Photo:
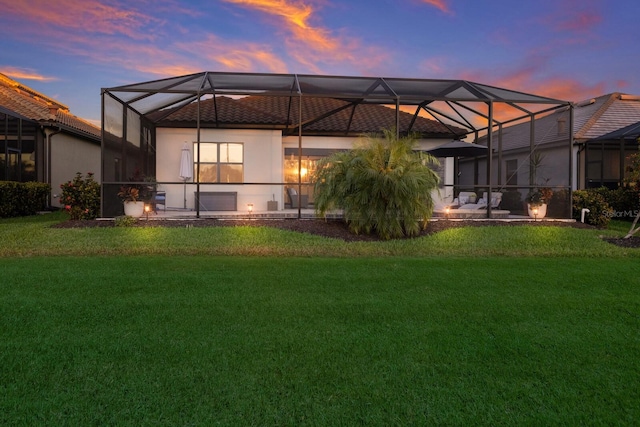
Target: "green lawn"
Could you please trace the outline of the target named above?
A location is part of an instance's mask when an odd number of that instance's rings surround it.
[[[47,228],[57,217],[0,221],[0,296],[0,425],[380,425],[633,425],[640,417],[640,312],[638,251],[603,243],[598,235],[620,232],[526,227],[463,229],[409,241],[350,244],[275,230],[225,229],[112,229],[64,230]]]

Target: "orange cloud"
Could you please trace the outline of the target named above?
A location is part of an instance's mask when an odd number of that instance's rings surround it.
[[[323,64],[355,66],[365,70],[374,69],[387,58],[387,54],[376,47],[362,47],[357,40],[337,34],[326,28],[312,24],[316,11],[315,6],[292,0],[223,0],[245,7],[254,9],[278,20],[279,28],[283,29],[284,39],[279,46],[266,43],[250,41],[245,42],[220,38],[213,34],[192,29],[184,32],[180,24],[162,20],[155,15],[159,11],[190,16],[197,15],[197,11],[187,10],[176,0],[145,1],[127,3],[116,0],[107,2],[100,0],[61,0],[51,3],[46,0],[0,0],[3,22],[0,33],[27,42],[50,46],[60,53],[86,58],[92,62],[163,76],[184,74],[209,69],[223,69],[233,71],[252,71],[287,72],[288,67],[282,58],[286,55],[299,67],[304,67],[312,72],[320,72]],[[180,40],[170,36],[177,32],[184,35]],[[142,7],[152,5],[154,16]],[[187,34],[190,40],[182,42]],[[324,0],[309,0],[317,3]],[[157,43],[162,38],[166,43]]]
[[[422,0],[423,2],[427,4],[435,7],[441,11],[448,14],[452,14],[453,13],[451,9],[450,9],[447,1],[445,0]]]
[[[314,11],[312,7],[308,5],[300,3],[294,3],[288,0],[223,0],[228,2],[241,5],[264,12],[264,13],[282,18],[287,28],[293,35],[297,41],[319,51],[328,51],[337,52],[341,45],[341,40],[331,36],[329,31],[325,29],[312,26],[309,22]]]
[[[383,61],[388,56],[374,48],[363,49],[357,40],[333,35],[328,29],[312,25],[311,21],[316,11],[311,5],[290,0],[224,0],[224,1],[260,11],[270,16],[278,18],[284,23],[284,27],[290,34],[285,40],[287,51],[294,59],[314,72],[320,72],[319,63],[331,63],[344,62],[356,64],[360,67],[371,68]],[[363,55],[362,51],[367,51]]]
[[[54,81],[58,78],[44,76],[38,73],[34,70],[29,69],[6,66],[0,66],[0,73],[4,74],[15,79],[23,80],[48,81]]]

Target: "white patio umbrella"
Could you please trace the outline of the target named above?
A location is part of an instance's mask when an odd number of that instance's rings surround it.
[[[180,170],[179,175],[180,179],[184,181],[184,209],[186,209],[186,182],[193,177],[193,165],[191,159],[191,153],[187,142],[185,141],[181,150]]]

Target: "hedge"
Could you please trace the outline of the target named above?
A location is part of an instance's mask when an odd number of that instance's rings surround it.
[[[4,218],[11,217],[34,215],[39,211],[46,209],[47,204],[47,200],[51,190],[50,185],[37,182],[29,182],[25,183],[9,181],[0,181],[0,217]]]

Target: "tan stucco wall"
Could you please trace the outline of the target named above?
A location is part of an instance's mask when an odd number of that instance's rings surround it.
[[[237,210],[245,210],[248,203],[253,203],[255,211],[266,211],[268,200],[277,200],[279,209],[283,209],[285,200],[283,187],[278,185],[256,185],[260,183],[280,183],[284,181],[284,148],[298,148],[298,137],[282,137],[281,132],[273,130],[247,130],[201,129],[200,142],[238,142],[244,144],[244,185],[200,185],[200,191],[234,191],[238,193]],[[195,205],[194,193],[196,189],[192,179],[185,187],[179,178],[180,160],[182,147],[186,141],[194,154],[192,147],[197,138],[195,129],[158,128],[156,135],[156,178],[158,182],[164,182],[159,189],[167,192],[167,207],[172,208],[183,208],[186,192],[186,208],[193,209]],[[357,138],[351,137],[307,137],[302,138],[303,148],[351,149]],[[418,147],[424,150],[436,147],[448,141],[433,139],[419,141]],[[450,175],[446,177],[447,183],[453,183],[452,167],[446,167],[445,171]],[[246,183],[257,183],[250,186]]]
[[[235,142],[244,144],[244,183],[278,183],[282,181],[282,139],[280,131],[264,130],[244,130],[202,129],[200,138],[200,142]],[[179,177],[180,161],[182,147],[187,141],[193,157],[193,143],[197,140],[195,129],[175,129],[161,128],[157,130],[156,139],[157,160],[156,165],[156,178],[158,182],[171,182],[175,184],[161,184],[159,189],[167,192],[167,208],[180,208],[184,206],[185,192],[187,208],[193,209],[195,205],[194,193],[196,189],[192,179],[186,186],[186,190]],[[200,185],[200,191],[229,191],[238,193],[237,210],[245,210],[248,203],[253,203],[256,211],[266,211],[267,203],[273,196],[279,203],[279,207],[283,206],[278,185],[231,185]]]
[[[101,182],[101,149],[100,144],[90,142],[64,133],[61,133],[51,136],[51,202],[52,206],[60,207],[59,197],[61,193],[60,185],[74,178],[77,172],[81,172],[83,176],[90,172],[94,172],[94,178],[97,182]]]

